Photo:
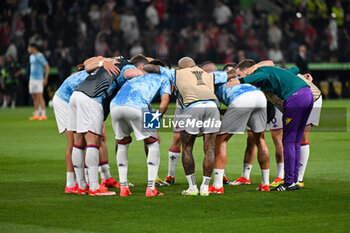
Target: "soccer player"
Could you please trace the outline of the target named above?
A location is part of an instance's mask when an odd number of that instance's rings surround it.
[[[66,182],[65,193],[75,193],[79,190],[75,180],[74,169],[72,162],[73,136],[73,132],[68,130],[69,115],[69,101],[71,96],[73,92],[80,84],[83,81],[89,76],[89,72],[94,71],[89,67],[89,63],[85,63],[87,64],[87,70],[84,70],[84,65],[78,66],[79,72],[73,74],[66,79],[59,88],[56,92],[53,98],[53,106],[56,120],[58,128],[60,134],[65,134],[67,139],[67,145],[65,158],[67,171],[66,176]],[[107,164],[104,162],[101,168],[101,175],[104,179],[107,175],[108,177],[109,169],[107,169],[108,162]],[[108,69],[111,62],[114,67],[115,62],[108,61],[106,60],[103,65],[105,69],[111,72],[116,72],[113,70]],[[104,146],[107,146],[102,144],[101,151],[103,151]],[[104,157],[101,161],[106,161]]]
[[[119,176],[121,187],[120,192],[120,196],[127,196],[131,195],[127,182],[128,162],[128,149],[132,140],[130,135],[133,131],[137,141],[142,140],[146,143],[148,151],[147,161],[148,173],[148,183],[145,196],[160,196],[164,195],[155,188],[155,184],[159,166],[160,159],[160,155],[157,131],[154,129],[142,129],[143,123],[143,111],[149,111],[149,106],[154,97],[159,93],[161,97],[161,101],[159,109],[152,118],[157,119],[166,112],[168,106],[171,89],[169,79],[161,73],[159,74],[149,73],[139,76],[127,81],[112,100],[110,105],[113,129],[115,133],[118,145],[117,155],[116,153]],[[141,67],[149,62],[145,60],[137,68],[143,68]]]
[[[224,115],[221,128],[216,140],[216,156],[214,172],[214,183],[209,188],[209,192],[212,193],[223,194],[224,192],[222,180],[224,170],[227,160],[227,143],[233,134],[243,134],[247,125],[252,131],[254,144],[258,147],[258,158],[262,173],[262,179],[257,191],[269,191],[269,151],[264,137],[264,133],[266,126],[266,121],[267,117],[266,108],[267,103],[264,95],[257,87],[247,84],[238,85],[231,87],[225,87],[225,83],[218,86],[217,84],[215,93],[220,101],[225,104],[228,108]],[[240,63],[237,67],[238,67],[242,64]]]
[[[304,130],[309,116],[313,106],[313,95],[308,84],[290,71],[275,67],[260,67],[252,75],[247,75],[247,70],[252,66],[248,63],[247,66],[243,66],[240,68],[241,72],[241,79],[234,78],[226,85],[227,87],[236,85],[241,83],[257,83],[262,89],[273,93],[283,100],[283,140],[285,171],[285,179],[283,183],[276,187],[273,191],[293,191],[299,189],[298,177],[300,162],[300,147]]]
[[[47,61],[42,53],[38,51],[38,46],[32,42],[28,47],[28,52],[30,55],[29,62],[30,60],[30,69],[29,88],[29,92],[32,96],[33,101],[35,110],[33,116],[28,119],[32,120],[47,120],[46,111],[46,107],[45,102],[43,96],[43,88],[47,85],[50,67]]]
[[[74,145],[72,153],[72,159],[79,185],[78,194],[87,193],[92,196],[111,195],[115,195],[115,192],[111,192],[103,185],[99,185],[98,178],[99,152],[103,122],[107,117],[109,113],[109,107],[107,110],[107,105],[112,97],[116,94],[118,87],[122,86],[126,81],[123,75],[124,71],[133,67],[126,59],[121,57],[117,60],[119,64],[115,64],[119,71],[121,69],[119,76],[113,74],[112,77],[104,68],[100,68],[96,73],[86,78],[77,88],[73,93],[69,103],[71,110],[69,129],[76,132],[74,135]],[[85,142],[86,144],[86,164],[88,168],[88,173],[90,185],[88,187],[85,181],[84,174],[84,156]],[[100,61],[98,66],[103,67],[104,61]]]
[[[210,61],[206,61],[202,63],[201,68],[205,71],[209,73],[213,72],[218,71],[217,67],[214,62]],[[235,68],[236,66],[236,64],[234,63],[228,63],[226,64],[225,64],[222,70],[227,72],[228,71]],[[229,184],[229,182],[226,176],[225,171],[223,174],[223,184]]]
[[[306,126],[303,135],[300,151],[300,155],[299,184],[300,188],[304,186],[303,179],[307,161],[310,153],[309,148],[308,138],[312,125],[318,125],[320,117],[322,102],[322,97],[321,92],[312,82],[312,76],[309,74],[302,75],[298,74],[299,70],[295,67],[288,69],[309,84],[313,94],[315,102]],[[284,174],[283,143],[282,144],[283,131],[282,112],[275,105],[275,115],[271,122],[268,123],[267,127],[271,132],[271,136],[275,145],[276,150],[275,154],[277,166],[277,172],[275,180],[270,185],[270,187],[276,187],[283,182]],[[253,138],[251,132],[248,131],[247,148],[245,153],[243,169],[241,177],[233,182],[230,182],[231,185],[250,184],[250,174],[256,153],[256,148],[252,140]],[[274,95],[272,102],[281,103],[284,102]],[[253,73],[256,67],[251,67],[247,72],[248,74]],[[270,66],[275,66],[272,64],[264,64]],[[280,104],[276,105],[281,108]]]
[[[188,57],[180,58],[178,64],[180,69],[175,71],[174,69],[168,70],[168,75],[177,92],[177,97],[180,102],[183,109],[182,112],[184,116],[179,120],[184,124],[180,125],[181,131],[181,139],[183,151],[182,156],[182,162],[189,185],[188,189],[182,192],[183,195],[194,195],[209,196],[208,188],[214,166],[215,156],[215,142],[216,134],[219,130],[220,120],[219,112],[217,108],[218,101],[214,93],[214,83],[225,83],[229,75],[225,72],[220,72],[208,73],[197,66],[192,58]],[[203,179],[200,191],[198,190],[195,178],[195,166],[192,152],[194,143],[197,135],[203,132],[204,148],[205,155],[203,163]],[[187,123],[190,122],[195,122],[195,125]],[[209,125],[203,123],[210,121]],[[197,125],[202,123],[202,125]]]

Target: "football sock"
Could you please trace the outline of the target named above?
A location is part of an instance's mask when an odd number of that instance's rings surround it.
[[[76,145],[73,146],[72,155],[72,161],[74,168],[75,173],[78,181],[79,188],[83,189],[86,188],[87,184],[86,179],[85,181],[84,166],[84,148],[83,148]]]
[[[202,190],[208,190],[210,181],[211,179],[211,177],[205,176],[203,176],[203,180],[200,188]]]
[[[283,179],[284,177],[284,163],[277,163],[277,173],[276,177],[279,177]]]
[[[214,188],[216,188],[217,189],[222,187],[223,185],[223,181],[224,169],[215,169],[213,170],[214,174],[214,180],[213,184]]]
[[[168,156],[169,157],[168,162],[168,176],[170,176],[175,177],[175,173],[177,165],[177,163],[179,159],[181,154],[181,150],[171,149],[169,149]]]
[[[122,187],[127,187],[128,185],[127,179],[128,167],[128,151],[129,143],[127,144],[118,144],[118,147],[116,155],[117,166],[118,168],[119,180]]]
[[[88,168],[88,174],[89,178],[90,186],[89,188],[93,191],[97,190],[99,187],[98,173],[99,155],[99,146],[90,144],[87,145],[86,154],[86,164]]]
[[[156,140],[156,142],[148,144],[147,143],[148,151],[147,161],[148,171],[148,187],[152,188],[153,190],[155,187],[155,182],[158,174],[158,170],[160,161],[160,155],[159,144]]]
[[[46,109],[41,109],[41,116],[46,116]]]
[[[75,181],[75,176],[74,172],[67,172],[66,175],[66,186],[70,187],[70,188],[74,186],[75,186],[76,182]]]
[[[5,108],[7,107],[7,100],[5,99],[4,98],[2,107]]]
[[[268,169],[264,169],[266,170],[261,170],[262,174],[262,178],[261,183],[263,185],[269,185],[269,172],[270,170]]]
[[[251,178],[250,177],[251,170],[253,165],[252,165],[248,163],[244,163],[243,166],[243,168],[241,176],[247,179]]]
[[[109,163],[108,165],[108,160],[104,161],[103,161],[99,163],[99,171],[101,175],[101,178],[106,180],[111,177],[110,168]]]
[[[84,171],[86,183],[89,185],[89,179],[88,172],[88,168],[85,164],[84,166]]]
[[[303,179],[305,172],[307,164],[309,158],[310,150],[309,144],[308,142],[306,143],[302,143],[300,150],[300,165],[298,177],[298,181],[303,181]]]
[[[34,115],[39,116],[40,116],[40,111],[39,110],[35,110]]]
[[[37,116],[40,116],[41,114],[42,109],[40,105],[39,104],[37,112]]]
[[[188,179],[189,187],[191,189],[197,188],[195,176],[195,172],[194,174],[188,175],[186,175],[187,181]]]

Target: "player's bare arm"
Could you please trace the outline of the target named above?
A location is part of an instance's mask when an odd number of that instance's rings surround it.
[[[170,99],[170,98],[169,94],[163,94],[161,97],[161,102],[159,108],[159,110],[163,117],[164,114],[167,110]]]
[[[238,78],[234,78],[230,79],[226,84],[225,87],[232,87],[236,85],[240,84],[240,82]]]
[[[264,60],[266,61],[262,61],[258,63],[247,69],[246,73],[248,74],[246,75],[249,75],[255,72],[258,68],[266,66],[275,66],[274,62],[271,60]]]
[[[143,70],[137,69],[129,69],[125,71],[123,75],[126,79],[129,79],[140,76],[147,74],[147,72]]]
[[[103,57],[101,56],[97,56],[99,57],[93,57],[88,59],[84,61],[85,70],[89,73],[93,72],[96,69],[100,67],[102,67],[108,72],[110,76],[114,76],[112,75],[118,76],[120,72],[119,68],[116,66],[114,65],[119,63],[119,62],[111,60],[113,59]]]
[[[47,63],[45,66],[45,73],[43,85],[46,86],[48,82],[48,78],[50,69],[50,67]]]

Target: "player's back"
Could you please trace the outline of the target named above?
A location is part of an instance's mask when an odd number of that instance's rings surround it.
[[[119,105],[124,105],[134,107],[140,109],[147,108],[157,94],[160,93],[160,95],[165,94],[170,94],[170,84],[169,80],[165,76],[157,74],[150,74],[152,73],[137,77],[136,77],[127,81],[121,88],[117,94],[111,102],[110,108]]]
[[[291,95],[301,88],[309,85],[297,76],[290,70],[284,69],[277,67],[273,67],[265,66],[267,67],[262,67],[256,70],[255,73],[263,72],[269,75],[269,80],[265,80],[258,84],[261,84],[263,89],[270,91],[274,93],[279,97],[283,99],[286,99]]]
[[[71,75],[65,80],[56,92],[55,94],[61,99],[68,103],[72,94],[77,87],[89,76],[89,73],[84,70],[79,72],[78,72]]]
[[[215,86],[215,93],[219,100],[227,106],[228,106],[237,98],[241,95],[248,92],[253,91],[258,91],[260,90],[256,87],[250,84],[241,84],[230,87],[225,87],[226,83],[222,84],[220,84]]]

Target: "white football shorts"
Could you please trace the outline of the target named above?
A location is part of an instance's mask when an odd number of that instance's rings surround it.
[[[221,124],[220,134],[243,134],[247,126],[254,132],[259,133],[265,131],[267,118],[266,107],[267,103],[265,95],[260,91],[253,91],[242,94],[229,105],[227,110],[222,120],[222,126]]]
[[[44,88],[43,84],[43,80],[30,80],[29,83],[29,93],[32,94],[43,93],[43,88]]]
[[[70,99],[69,108],[70,106],[69,126],[68,131],[75,131],[78,133],[85,133],[89,132],[101,136],[102,133],[104,116],[102,104],[101,104],[89,97],[83,93],[78,91],[74,91]]]
[[[126,137],[130,136],[131,133],[134,132],[137,141],[146,139],[150,137],[157,138],[157,131],[154,129],[144,129],[143,124],[143,111],[139,109],[128,106],[120,105],[122,106],[116,106],[111,109],[111,116],[113,129],[115,133],[115,137],[117,140],[121,140]]]
[[[58,97],[59,96],[54,95],[52,102],[57,125],[59,133],[62,134],[69,128],[68,125],[70,113],[69,114],[70,111],[69,104]]]

